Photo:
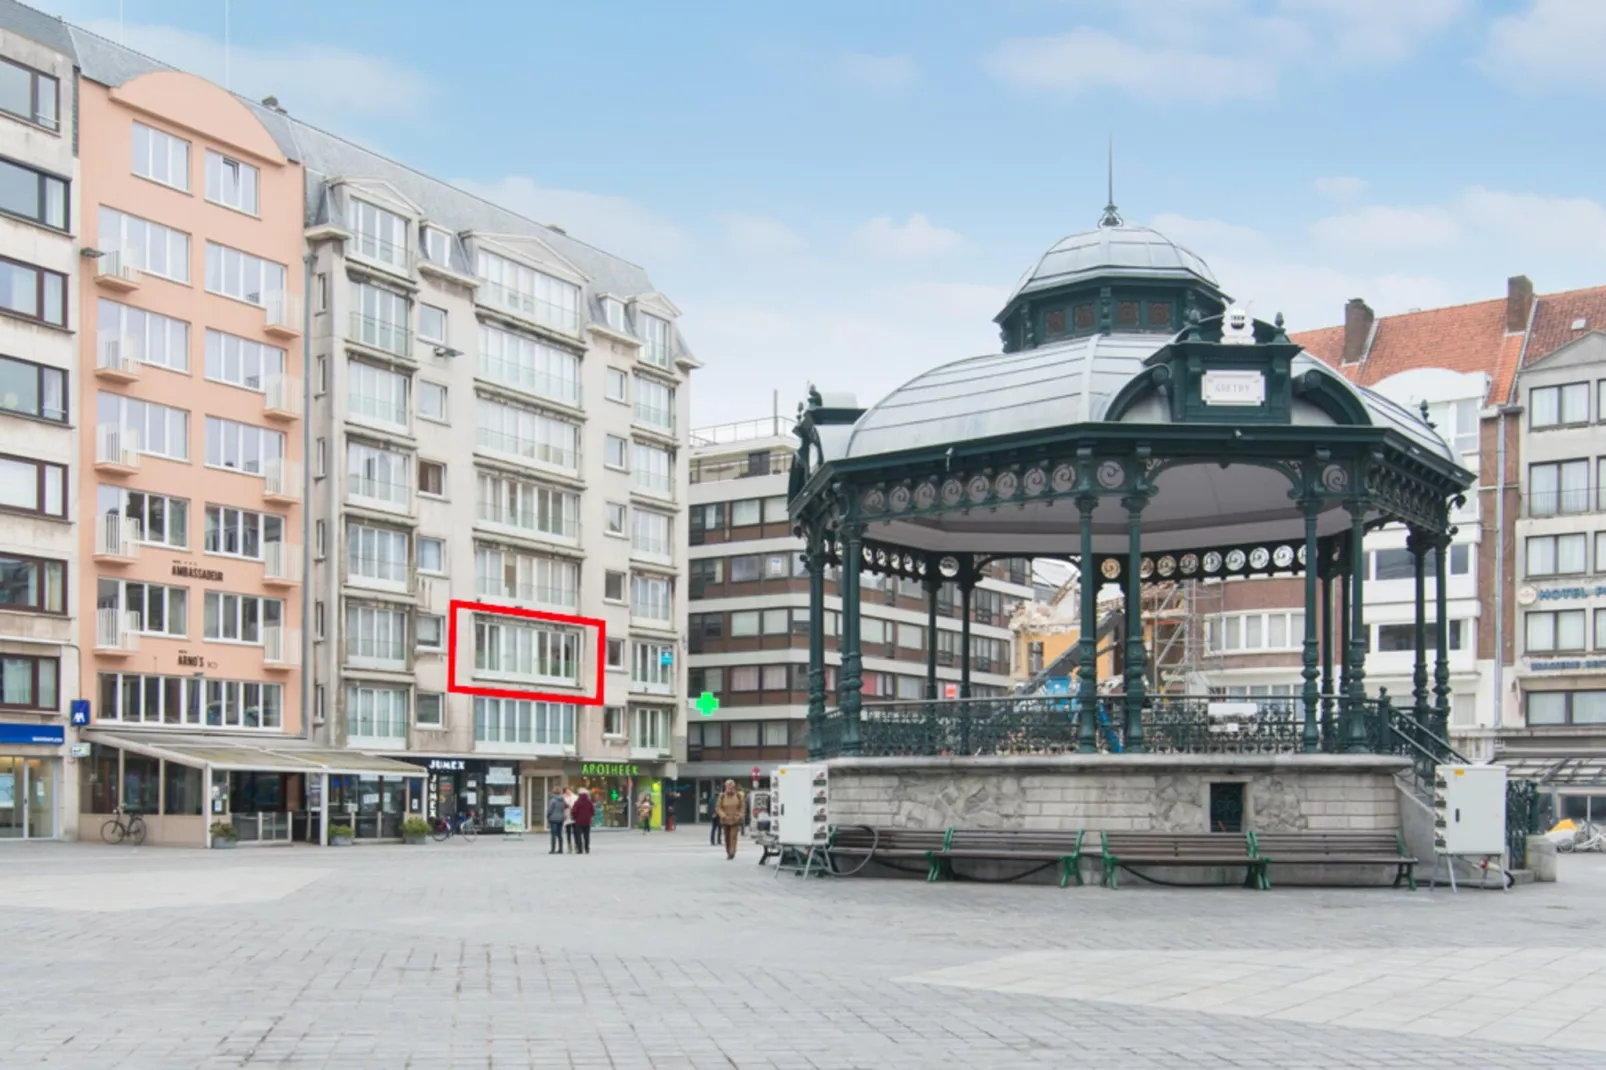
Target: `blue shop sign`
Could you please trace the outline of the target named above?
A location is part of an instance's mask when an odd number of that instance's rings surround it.
[[[1606,597],[1606,585],[1595,585],[1594,587],[1576,586],[1544,589],[1537,592],[1537,601],[1583,600],[1593,597]]]
[[[0,744],[34,744],[59,745],[65,743],[65,729],[59,725],[48,725],[0,723]]]

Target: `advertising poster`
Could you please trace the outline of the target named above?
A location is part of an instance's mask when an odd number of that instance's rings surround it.
[[[503,813],[503,826],[505,834],[521,834],[525,831],[524,822],[524,811],[522,807],[508,806]]]
[[[0,809],[11,809],[15,807],[15,774],[0,774]]]

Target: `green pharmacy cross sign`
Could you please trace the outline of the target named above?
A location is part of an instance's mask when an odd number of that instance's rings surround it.
[[[706,691],[695,701],[694,705],[703,717],[711,717],[720,705],[719,699],[710,692]]]

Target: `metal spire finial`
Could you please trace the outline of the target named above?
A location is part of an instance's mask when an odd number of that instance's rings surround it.
[[[1121,216],[1114,201],[1113,190],[1113,134],[1109,138],[1108,153],[1108,196],[1106,205],[1099,223],[1099,227],[1118,227],[1124,225],[1124,221]]]

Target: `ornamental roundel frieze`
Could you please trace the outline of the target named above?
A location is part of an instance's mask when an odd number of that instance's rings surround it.
[[[1199,568],[1199,557],[1195,554],[1191,552],[1182,555],[1178,563],[1179,568],[1182,574],[1186,576],[1190,576],[1197,572]]]
[[[1150,578],[1154,572],[1154,563],[1152,559],[1148,557],[1143,557],[1140,562],[1140,574],[1141,578],[1146,579]]]
[[[1101,573],[1106,579],[1113,580],[1119,576],[1121,570],[1119,561],[1114,558],[1107,558],[1102,562],[1101,569]]]
[[[991,485],[990,481],[986,476],[978,474],[969,479],[967,490],[967,496],[972,503],[981,503],[986,499]]]
[[[866,512],[879,513],[884,511],[886,503],[885,494],[878,488],[872,488],[864,493],[861,499],[861,503]]]
[[[1307,558],[1306,548],[1301,546],[1297,549],[1296,556],[1299,562],[1302,566],[1306,564]]]
[[[1097,479],[1101,486],[1107,489],[1114,489],[1121,486],[1125,478],[1125,470],[1119,462],[1112,460],[1107,460],[1099,465],[1097,472]]]
[[[1175,558],[1171,555],[1167,554],[1159,558],[1156,562],[1156,570],[1162,578],[1169,578],[1176,572],[1177,562]]]
[[[1291,566],[1293,562],[1295,554],[1293,549],[1286,545],[1281,545],[1276,548],[1273,555],[1273,560],[1278,568],[1287,568]]]
[[[1022,484],[1025,493],[1029,496],[1036,496],[1042,494],[1048,485],[1048,476],[1042,467],[1031,467],[1024,473]]]
[[[998,475],[994,482],[994,493],[1000,500],[1007,500],[1013,498],[1018,488],[1019,480],[1014,472],[1007,471]]]
[[[912,493],[907,486],[900,485],[893,488],[888,497],[889,503],[892,510],[899,513],[906,512],[911,503]]]
[[[1256,547],[1251,552],[1249,556],[1249,560],[1251,567],[1258,570],[1265,569],[1270,562],[1271,556],[1270,551],[1263,547]]]
[[[938,497],[938,488],[934,482],[929,481],[918,484],[914,492],[914,499],[916,507],[923,510],[928,509],[935,505]]]
[[[1070,491],[1076,484],[1076,471],[1074,466],[1068,463],[1062,463],[1054,468],[1051,478],[1053,489],[1058,493],[1064,493]]]
[[[1204,572],[1212,574],[1220,571],[1223,563],[1221,553],[1214,551],[1208,551],[1203,557],[1203,568]]]
[[[875,562],[878,567],[887,568],[888,560],[886,550],[882,549],[875,552]]]
[[[1343,466],[1336,464],[1329,464],[1323,471],[1321,477],[1323,486],[1328,492],[1339,493],[1345,491],[1349,484],[1349,476],[1347,471]]]
[[[941,490],[941,497],[945,505],[951,506],[957,504],[964,495],[964,487],[958,478],[949,478],[942,483]]]
[[[1246,555],[1241,549],[1234,549],[1229,551],[1225,557],[1224,561],[1226,569],[1234,572],[1242,570],[1246,561]]]
[[[944,556],[939,563],[939,571],[942,576],[949,579],[955,578],[958,574],[960,570],[960,566],[959,562],[955,557],[949,556]]]

